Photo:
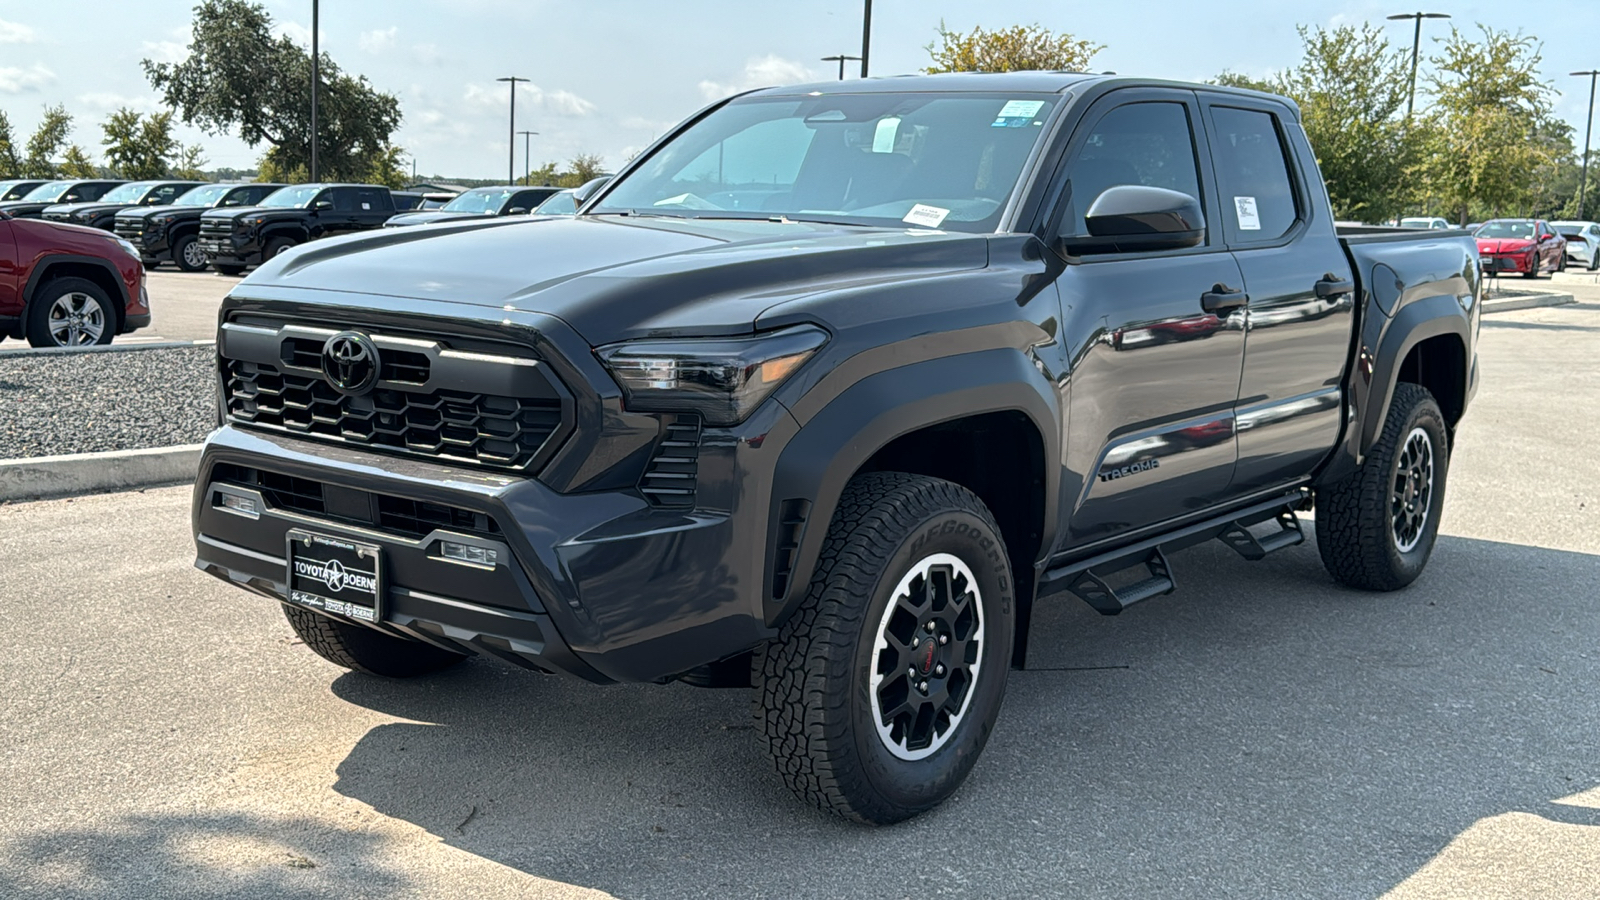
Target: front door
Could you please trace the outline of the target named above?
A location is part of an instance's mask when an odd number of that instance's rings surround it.
[[[1235,253],[1249,298],[1244,365],[1238,404],[1239,461],[1232,492],[1252,494],[1310,474],[1337,443],[1340,430],[1343,380],[1349,354],[1354,306],[1352,271],[1329,214],[1310,202],[1315,160],[1297,123],[1283,118],[1283,107],[1238,96],[1203,94],[1211,158],[1220,194],[1220,215],[1212,222]]]
[[[1064,484],[1077,495],[1065,504],[1069,550],[1202,510],[1225,499],[1236,459],[1234,411],[1244,347],[1242,307],[1211,313],[1204,306],[1243,290],[1241,272],[1220,236],[1213,231],[1200,246],[1173,251],[1093,254],[1068,259],[1059,281],[1065,339],[1071,356]],[[1197,162],[1204,146],[1197,100],[1190,91],[1137,89],[1112,92],[1090,109],[1068,144],[1053,228],[1064,237],[1087,234],[1084,214],[1103,190],[1120,184],[1149,185],[1180,191],[1200,199],[1208,220],[1215,217],[1215,193]]]

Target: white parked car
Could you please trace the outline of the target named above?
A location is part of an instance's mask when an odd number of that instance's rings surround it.
[[[1600,223],[1589,221],[1557,221],[1549,224],[1566,239],[1566,254],[1569,261],[1583,264],[1587,270],[1593,271],[1600,267]]]
[[[1408,217],[1399,219],[1399,227],[1409,229],[1436,230],[1448,230],[1454,227],[1446,219],[1439,217]]]

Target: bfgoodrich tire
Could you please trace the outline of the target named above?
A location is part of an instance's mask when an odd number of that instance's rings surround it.
[[[310,610],[283,604],[284,613],[294,631],[313,652],[336,665],[368,674],[396,678],[414,677],[439,671],[460,662],[467,657],[422,642],[394,637],[363,626],[343,622]]]
[[[1390,591],[1407,586],[1423,572],[1435,544],[1446,485],[1449,455],[1448,434],[1440,408],[1431,393],[1417,384],[1397,384],[1382,434],[1360,468],[1340,482],[1318,489],[1315,497],[1317,543],[1325,568],[1339,583],[1367,590]]]
[[[990,512],[973,493],[951,482],[903,473],[869,473],[852,480],[840,498],[810,585],[799,607],[756,660],[761,734],[783,780],[802,800],[856,821],[880,825],[900,821],[938,805],[961,785],[984,747],[1001,708],[1013,639],[1015,599],[1006,548]]]

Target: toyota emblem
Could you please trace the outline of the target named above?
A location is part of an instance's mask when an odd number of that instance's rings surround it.
[[[358,332],[346,331],[330,337],[324,345],[321,360],[323,372],[330,384],[343,393],[357,395],[367,392],[374,386],[381,371],[378,350],[369,337]]]

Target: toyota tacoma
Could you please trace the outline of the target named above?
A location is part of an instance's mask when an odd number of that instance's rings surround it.
[[[164,261],[171,261],[183,272],[203,271],[208,265],[206,254],[198,242],[200,219],[206,211],[214,209],[226,210],[254,206],[286,185],[271,183],[204,184],[193,188],[166,205],[125,209],[116,214],[113,231],[136,246],[146,267],[152,269]]]
[[[1376,592],[1403,588],[1423,572],[1438,533],[1454,432],[1476,387],[1480,281],[1476,248],[1467,233],[1337,228],[1295,105],[1268,93],[1104,75],[1017,73],[921,76],[764,89],[719,102],[683,122],[602,187],[580,193],[576,217],[506,217],[325,241],[277,257],[235,288],[219,314],[221,424],[204,448],[192,510],[199,568],[277,602],[311,650],[349,669],[395,678],[432,672],[474,654],[599,683],[672,681],[756,689],[757,731],[785,783],[804,800],[863,823],[893,823],[936,805],[961,785],[997,722],[1009,668],[1026,665],[1029,620],[1040,598],[1076,596],[1106,615],[1175,590],[1174,549],[1217,538],[1251,560],[1303,542],[1300,513],[1315,508],[1317,550],[1335,581]]]
[[[381,186],[353,184],[300,184],[282,188],[261,200],[259,206],[210,210],[201,215],[198,240],[210,266],[219,273],[232,276],[303,243],[321,238],[378,229],[396,212],[390,189]]]

